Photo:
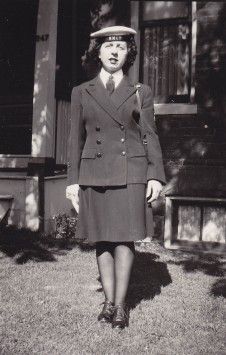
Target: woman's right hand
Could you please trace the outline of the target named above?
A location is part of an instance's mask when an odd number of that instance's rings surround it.
[[[79,184],[75,184],[67,186],[66,191],[66,198],[70,200],[72,202],[73,206],[78,214],[79,210]]]

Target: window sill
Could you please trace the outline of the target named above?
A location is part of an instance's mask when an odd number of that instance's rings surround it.
[[[5,168],[9,169],[14,168],[27,168],[29,160],[32,157],[29,155],[20,155],[0,154],[0,168]]]
[[[171,103],[167,104],[163,103],[164,104],[154,104],[155,114],[158,115],[180,115],[193,114],[197,114],[197,105],[195,104],[181,104],[183,103],[177,104]]]

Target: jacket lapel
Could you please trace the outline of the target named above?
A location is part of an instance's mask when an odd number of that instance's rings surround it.
[[[128,77],[124,76],[122,80],[117,88],[112,95],[111,98],[113,102],[116,109],[117,111],[129,97],[135,93],[137,89],[136,88],[134,84],[130,81],[129,81]]]
[[[89,82],[87,84],[86,90],[94,99],[104,110],[107,113],[116,121],[122,124],[122,122],[121,118],[116,110],[116,109],[112,100],[109,96],[99,76],[96,77],[96,78]]]
[[[118,110],[121,106],[136,90],[136,88],[133,83],[129,81],[127,77],[124,76],[121,82],[117,88],[114,92],[110,98],[99,76],[98,76],[88,83],[86,89],[87,91],[95,100],[113,119],[123,125],[123,120],[120,116]]]

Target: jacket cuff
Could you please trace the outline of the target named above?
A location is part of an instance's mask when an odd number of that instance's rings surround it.
[[[154,165],[150,164],[148,165],[147,176],[147,181],[152,180],[157,180],[163,184],[161,185],[165,185],[166,184],[166,180],[164,170],[161,162],[158,164]]]

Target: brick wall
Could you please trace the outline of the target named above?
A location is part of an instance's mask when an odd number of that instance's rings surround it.
[[[176,170],[180,171],[183,166],[183,170],[189,167],[199,168],[200,174],[202,169],[209,168],[212,173],[218,167],[225,170],[226,160],[226,3],[222,2],[197,2],[197,49],[195,83],[196,83],[196,102],[198,105],[198,115],[179,115],[157,116],[157,122],[166,168],[168,179],[172,179]],[[209,180],[207,177],[202,183],[202,187],[194,192],[203,195],[209,191]],[[226,189],[222,190],[218,187],[222,187],[220,180],[217,186],[213,186],[216,196],[221,193],[225,195]],[[182,192],[176,186],[173,191]],[[185,193],[189,193],[188,189]]]
[[[157,116],[156,121],[162,147],[166,173],[167,177],[167,185],[164,190],[166,194],[189,196],[218,197],[226,197],[226,3],[222,2],[197,2],[197,43],[195,83],[196,89],[196,102],[198,106],[198,115],[179,115]],[[155,214],[155,222],[156,226],[155,235],[159,238],[163,238],[164,208],[164,199],[160,200],[153,205]]]
[[[203,113],[197,115],[157,116],[157,126],[160,133],[160,138],[163,154],[167,179],[168,183],[166,187],[166,192],[172,194],[195,196],[220,196],[224,197],[226,193],[226,171],[225,167],[226,155],[226,140],[219,139],[216,128],[208,124]]]
[[[199,106],[199,112],[202,113],[209,125],[216,129],[216,135],[217,139],[216,143],[220,140],[225,142],[226,118],[226,42],[226,3],[222,2],[197,2],[197,21],[198,25],[197,42],[196,73],[196,100]]]

